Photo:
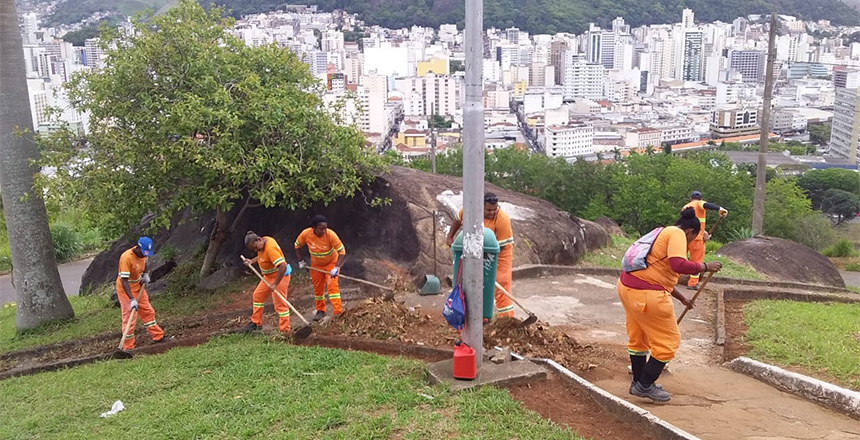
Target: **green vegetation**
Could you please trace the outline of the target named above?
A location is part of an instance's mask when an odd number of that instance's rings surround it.
[[[808,193],[811,200],[813,208],[820,209],[825,201],[828,190],[838,190],[850,193],[860,197],[860,179],[855,171],[837,168],[831,168],[823,170],[813,170],[806,173],[798,180],[798,185]]]
[[[635,239],[612,234],[612,245],[605,247],[591,252],[585,255],[580,263],[588,266],[612,268],[617,269],[621,269],[621,260],[624,254]],[[720,276],[743,279],[762,280],[767,278],[748,265],[737,263],[721,256],[717,256],[714,251],[706,249],[705,261],[719,261],[723,264],[723,268],[718,275]]]
[[[98,12],[108,13],[112,15],[131,16],[136,13],[150,9],[154,11],[158,10],[167,5],[173,3],[173,0],[114,0],[110,1],[92,0],[69,0],[59,3],[51,15],[45,18],[44,26],[69,25],[74,24],[89,18],[94,14]],[[118,20],[115,16],[111,20]]]
[[[754,14],[766,14],[773,11],[796,16],[804,20],[829,19],[835,24],[853,25],[860,21],[860,13],[838,0],[822,0],[815,2],[796,0],[764,0],[756,2],[737,0],[722,0],[715,3],[689,0],[617,0],[598,2],[583,0],[538,0],[526,2],[511,0],[487,0],[484,4],[484,26],[501,28],[516,27],[534,34],[553,34],[557,32],[582,33],[591,21],[607,28],[615,17],[624,17],[634,28],[641,25],[679,22],[683,8],[689,7],[695,10],[697,21],[707,22],[720,21],[730,22],[739,16]],[[457,23],[462,30],[465,10],[464,2],[378,0],[310,0],[304,4],[318,5],[323,10],[343,9],[356,14],[369,24],[398,29],[414,25],[434,27],[447,23]],[[284,4],[278,0],[216,0],[216,4],[225,5],[235,17],[274,10]]]
[[[860,262],[853,262],[851,263],[850,263],[845,266],[845,270],[849,272],[860,272]]]
[[[744,306],[744,316],[749,329],[746,336],[752,350],[750,356],[788,366],[800,367],[805,371],[836,381],[856,390],[860,388],[860,341],[860,304],[828,304],[785,301],[755,301]]]
[[[858,294],[860,294],[860,287],[852,286],[846,286],[848,290]]]
[[[149,439],[191,438],[330,439],[449,438],[504,439],[514,438],[575,439],[580,438],[524,408],[505,391],[491,386],[459,393],[425,385],[422,363],[404,358],[390,358],[368,353],[289,345],[262,337],[235,336],[218,338],[200,347],[174,349],[163,355],[142,357],[134,360],[101,362],[55,373],[8,379],[0,383],[0,405],[5,421],[0,427],[0,438],[83,439],[126,438],[131,431]],[[120,398],[126,409],[107,420],[97,417]]]
[[[808,131],[810,136],[810,140],[815,144],[820,146],[828,144],[830,142],[831,132],[831,123],[826,123],[822,124],[812,124],[808,126]]]
[[[631,155],[623,161],[606,164],[580,160],[570,164],[563,159],[512,149],[502,149],[485,156],[486,180],[507,189],[542,198],[576,216],[591,219],[604,215],[613,219],[624,229],[644,234],[656,227],[675,223],[682,206],[688,202],[690,190],[701,190],[707,200],[727,208],[730,213],[715,231],[714,239],[725,242],[731,241],[731,233],[750,226],[755,176],[745,169],[737,169],[724,153],[712,152],[691,154],[686,157],[663,154]],[[817,214],[811,208],[809,199],[793,178],[774,177],[767,181],[764,234],[799,241],[812,233],[806,229],[800,229],[798,220]],[[454,149],[451,153],[437,156],[437,173],[462,176],[462,150]],[[830,226],[812,220],[804,227],[814,227],[816,237],[825,235]],[[415,159],[409,165],[429,172],[429,159]],[[711,210],[709,224],[714,223],[717,214]]]
[[[848,240],[844,239],[840,239],[833,245],[825,249],[821,252],[823,256],[830,257],[854,257],[858,255],[858,251],[855,251],[854,244]]]
[[[236,218],[227,218],[234,205],[246,208],[259,206],[298,209],[355,195],[382,167],[382,159],[373,151],[364,148],[364,135],[354,127],[341,125],[322,103],[320,85],[297,55],[278,46],[250,47],[227,31],[234,21],[222,17],[218,8],[207,12],[193,0],[184,0],[162,15],[133,19],[134,33],[105,28],[101,41],[107,61],[104,70],[79,72],[65,85],[76,110],[90,113],[90,131],[86,136],[87,149],[79,148],[83,141],[77,133],[65,129],[41,139],[43,165],[57,167],[56,176],[38,179],[53,197],[77,201],[97,227],[111,235],[121,235],[151,212],[154,216],[150,228],[167,227],[176,214],[187,210],[215,212],[215,227],[200,272],[207,275],[230,227],[247,209],[239,211]]]
[[[709,240],[705,242],[706,252],[707,253],[716,253],[723,245],[723,243],[713,240]]]

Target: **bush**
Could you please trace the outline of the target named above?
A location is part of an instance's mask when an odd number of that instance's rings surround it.
[[[79,234],[71,227],[63,223],[56,223],[50,227],[52,239],[55,251],[55,257],[58,262],[62,262],[69,261],[79,256],[83,253],[84,246]]]
[[[819,251],[833,244],[836,240],[836,235],[832,227],[829,219],[822,215],[818,214],[812,214],[801,217],[795,224],[793,236],[798,243]]]
[[[841,239],[833,245],[825,249],[821,252],[823,256],[830,257],[852,257],[858,254],[854,249],[853,243],[846,239]]]
[[[853,272],[860,272],[860,262],[854,262],[849,264],[848,264],[845,269],[846,271]]]
[[[721,242],[713,240],[705,241],[706,253],[714,253],[718,251],[723,245]]]
[[[748,238],[754,238],[758,236],[751,228],[747,227],[739,227],[741,228],[736,228],[730,231],[728,235],[729,239],[729,242],[739,241]]]
[[[105,240],[101,232],[98,228],[90,228],[81,230],[80,230],[79,234],[82,245],[82,252],[87,253],[101,250],[104,246]]]

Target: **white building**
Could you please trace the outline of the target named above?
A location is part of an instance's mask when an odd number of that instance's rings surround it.
[[[787,132],[801,132],[806,130],[808,121],[806,116],[799,111],[787,109],[774,109],[770,118],[770,130],[776,133],[781,134]]]
[[[860,89],[851,89],[839,88],[836,92],[836,96],[830,142],[831,152],[838,156],[846,158],[853,163],[857,163],[859,158],[857,153],[858,147],[858,138],[860,138],[860,93]]]
[[[703,60],[704,56],[703,45],[703,32],[696,30],[681,32],[681,62],[677,64],[676,75],[676,79],[680,79],[686,81],[700,82],[704,79],[703,70]]]
[[[396,78],[394,88],[404,94],[404,113],[408,116],[429,116],[434,114],[455,117],[462,107],[461,103],[462,77],[450,75],[436,75],[431,73],[422,77],[416,77]]]
[[[99,45],[99,39],[97,38],[85,39],[85,65],[94,70],[100,69],[104,63],[104,53]]]
[[[593,128],[590,124],[576,121],[574,121],[562,126],[548,126],[545,131],[545,150],[547,155],[551,157],[558,157],[571,158],[579,156],[590,155],[594,153],[593,142],[593,137],[594,133]]]
[[[375,133],[386,134],[389,128],[387,122],[385,107],[388,100],[388,80],[386,76],[380,75],[366,75],[361,78],[362,82],[358,89],[358,94],[361,105],[362,111],[360,127],[363,132],[368,133]]]
[[[606,81],[604,65],[586,62],[581,56],[576,54],[572,51],[565,51],[563,66],[564,70],[563,81],[564,98],[568,100],[576,98],[584,98],[594,100],[600,99],[604,97]]]

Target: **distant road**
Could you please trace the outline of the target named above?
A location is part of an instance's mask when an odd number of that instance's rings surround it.
[[[59,270],[65,291],[68,296],[77,295],[80,288],[82,275],[92,261],[92,258],[76,261],[59,265]],[[16,301],[16,294],[11,282],[11,275],[0,276],[0,304],[4,304],[10,302]]]
[[[860,272],[855,272],[839,271],[845,281],[846,285],[860,288]]]

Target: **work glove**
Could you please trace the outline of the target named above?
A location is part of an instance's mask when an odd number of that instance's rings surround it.
[[[138,303],[136,299],[131,299],[129,305],[130,305],[130,309],[134,310],[138,310]]]
[[[148,285],[150,282],[151,281],[149,273],[144,273],[141,278],[141,283],[144,285]]]
[[[725,208],[720,208],[719,213],[720,217],[724,217],[727,216],[728,212]]]
[[[299,260],[298,263],[298,267],[301,269],[306,269],[309,265],[303,260]]]
[[[336,278],[337,277],[339,272],[339,268],[337,267],[335,267],[335,268],[331,270],[330,274],[332,278]]]
[[[708,232],[704,232],[703,235],[703,239],[704,241],[708,241],[711,237],[711,236]]]

